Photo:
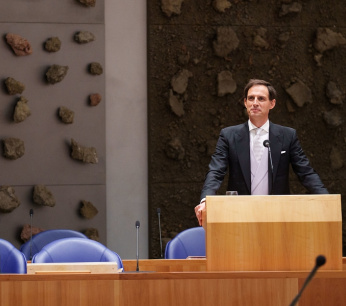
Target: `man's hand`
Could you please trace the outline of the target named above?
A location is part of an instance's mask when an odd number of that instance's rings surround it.
[[[205,211],[205,200],[201,200],[203,201],[198,205],[195,208],[195,213],[198,220],[200,226],[202,226],[202,212]]]

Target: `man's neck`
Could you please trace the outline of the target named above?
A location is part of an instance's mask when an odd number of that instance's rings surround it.
[[[267,122],[268,118],[263,121],[264,120],[256,120],[250,119],[251,123],[258,128],[261,127]]]

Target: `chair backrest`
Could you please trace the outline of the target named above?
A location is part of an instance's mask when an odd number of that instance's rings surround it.
[[[165,253],[165,259],[184,259],[190,256],[206,256],[205,237],[205,231],[203,227],[195,227],[193,228],[187,229],[183,231],[177,235],[171,240],[166,244]]]
[[[20,251],[23,252],[27,259],[31,260],[32,256],[38,252],[46,245],[51,242],[59,239],[72,237],[89,238],[80,232],[72,230],[66,229],[54,229],[52,230],[47,230],[39,233],[33,236],[32,239],[21,245]]]
[[[19,273],[23,274],[27,273],[27,266],[26,259],[25,255],[16,248],[9,242],[5,240],[1,239],[0,240],[0,273]]]
[[[118,266],[118,269],[123,268],[122,260],[119,255],[102,244],[96,241],[90,239],[76,238],[64,238],[52,242],[43,247],[40,251],[33,256],[32,263],[51,263],[84,262],[116,262]]]

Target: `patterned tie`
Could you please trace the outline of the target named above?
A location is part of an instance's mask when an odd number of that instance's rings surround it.
[[[262,156],[263,150],[263,146],[260,140],[260,134],[261,130],[262,129],[259,128],[255,129],[255,135],[253,141],[253,149],[254,155],[258,163],[259,162],[260,162]]]

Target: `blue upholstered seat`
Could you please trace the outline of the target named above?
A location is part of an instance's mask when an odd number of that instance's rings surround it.
[[[52,230],[47,230],[39,233],[33,236],[32,239],[21,245],[20,250],[25,255],[28,260],[31,260],[32,256],[41,250],[47,244],[58,239],[67,238],[71,237],[88,238],[80,232],[72,230],[66,229],[54,229]]]
[[[205,231],[203,227],[195,227],[188,229],[184,230],[166,244],[165,253],[165,259],[184,259],[190,256],[206,256],[205,237]]]
[[[116,262],[118,266],[118,269],[123,268],[122,260],[119,255],[102,244],[96,241],[90,239],[76,238],[64,238],[52,242],[43,247],[40,251],[33,256],[32,263],[56,263],[79,262]]]
[[[27,270],[26,259],[25,255],[16,248],[9,242],[5,240],[1,239],[0,240],[0,273],[19,273],[23,274],[27,273]]]

